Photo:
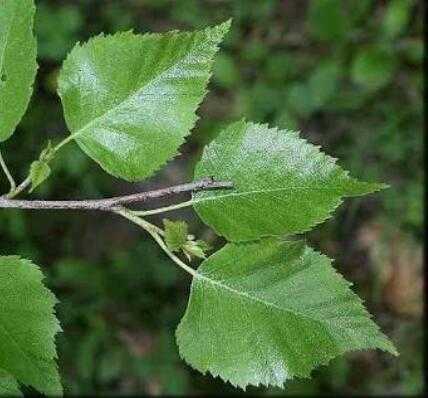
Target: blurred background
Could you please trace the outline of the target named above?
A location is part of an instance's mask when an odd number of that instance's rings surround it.
[[[137,32],[203,28],[233,17],[233,26],[216,61],[210,91],[199,111],[200,119],[181,155],[150,180],[134,186],[108,176],[74,144],[67,146],[53,164],[54,174],[33,196],[48,199],[97,198],[191,181],[193,167],[203,148],[225,124],[243,117],[287,129],[300,130],[303,136],[333,156],[355,176],[368,181],[386,181],[392,188],[366,198],[346,201],[332,218],[305,236],[309,244],[335,259],[335,267],[351,282],[384,332],[391,337],[401,354],[397,359],[377,351],[351,353],[313,372],[313,379],[287,382],[285,390],[248,388],[252,394],[418,394],[423,390],[422,257],[423,227],[423,150],[422,125],[423,1],[403,0],[187,0],[57,1],[39,0],[36,24],[40,68],[31,105],[17,133],[2,150],[17,178],[26,176],[28,166],[50,139],[57,142],[67,133],[55,84],[60,64],[75,42],[99,33],[133,29]],[[37,212],[4,210],[0,212],[0,253],[24,255],[41,265],[47,276],[47,282],[61,302],[57,308],[64,331],[58,338],[59,362],[66,391],[71,394],[108,393],[135,394],[243,393],[215,378],[198,374],[180,360],[174,338],[174,331],[185,309],[190,278],[174,266],[143,232],[115,216],[74,212]],[[189,209],[167,215],[171,219],[185,218],[191,225],[191,232],[219,248],[223,243]],[[8,190],[4,177],[0,177],[1,191]]]

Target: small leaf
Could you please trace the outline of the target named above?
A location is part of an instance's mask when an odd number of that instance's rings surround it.
[[[206,258],[206,252],[210,250],[210,247],[205,241],[201,240],[193,241],[195,240],[189,240],[183,247],[183,252],[191,262],[193,256],[194,257],[204,259]]]
[[[333,358],[348,351],[375,348],[397,355],[395,347],[372,320],[358,296],[353,293],[348,282],[334,270],[329,259],[299,242],[286,242],[271,238],[254,243],[240,244],[229,244],[202,263],[193,279],[188,307],[176,333],[180,354],[191,366],[203,373],[209,372],[239,387],[262,384],[282,387],[284,382],[294,377],[309,377],[315,367],[326,364]]]
[[[57,302],[55,297],[42,283],[43,276],[39,268],[29,261],[16,256],[0,256],[0,368],[14,377],[21,383],[34,388],[43,393],[50,395],[57,395],[62,393],[62,389],[55,359],[57,358],[54,337],[61,329],[54,312],[54,306]]]
[[[53,143],[49,140],[47,145],[46,146],[41,152],[39,159],[40,160],[48,162],[53,159],[56,153],[56,151],[52,144]]]
[[[163,221],[165,229],[165,242],[169,250],[176,252],[182,251],[185,254],[189,261],[191,261],[193,257],[205,259],[207,250],[208,251],[212,249],[205,241],[201,240],[194,241],[195,237],[188,233],[188,224],[183,221],[171,221],[165,218]]]
[[[165,242],[170,251],[176,252],[180,251],[186,243],[188,239],[188,226],[186,222],[182,221],[171,221],[165,218],[163,221],[165,229]]]
[[[194,32],[137,35],[129,31],[109,36],[101,35],[75,47],[65,61],[59,77],[59,91],[62,101],[67,124],[80,148],[112,175],[131,181],[137,181],[150,176],[175,155],[197,120],[196,111],[205,94],[214,56],[222,39],[230,25],[230,21],[214,27]]]
[[[51,171],[50,167],[46,162],[39,160],[32,162],[30,169],[31,186],[30,193],[32,192],[51,175]]]
[[[18,383],[15,378],[6,372],[4,370],[0,369],[0,396],[22,396]]]
[[[347,172],[335,164],[336,160],[320,152],[318,148],[299,138],[298,133],[241,121],[231,125],[221,132],[213,142],[205,148],[203,155],[195,170],[195,180],[210,176],[219,181],[230,181],[235,185],[233,190],[214,190],[194,193],[195,208],[202,220],[219,234],[231,241],[253,240],[265,236],[291,234],[305,232],[330,217],[332,212],[341,204],[344,197],[363,195],[384,188],[383,184],[360,182],[349,176]]]
[[[1,0],[0,5],[0,142],[7,140],[13,133],[17,125],[26,111],[32,92],[32,87],[35,77],[37,68],[36,57],[37,50],[35,38],[32,31],[35,9],[34,0]]]

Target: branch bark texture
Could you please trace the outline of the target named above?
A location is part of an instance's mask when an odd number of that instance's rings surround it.
[[[229,182],[216,181],[212,178],[205,178],[199,181],[165,188],[123,196],[109,198],[96,200],[82,200],[60,201],[30,200],[22,200],[10,199],[5,196],[0,197],[0,208],[30,209],[41,210],[88,210],[111,211],[119,209],[122,205],[136,203],[142,203],[152,199],[161,198],[170,196],[181,193],[213,189],[228,189],[233,188],[233,184]]]

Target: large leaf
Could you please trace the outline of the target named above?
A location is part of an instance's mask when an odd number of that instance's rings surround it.
[[[181,356],[194,368],[204,373],[209,372],[239,387],[259,384],[281,386],[286,380],[295,377],[308,377],[316,366],[328,363],[332,358],[351,350],[378,348],[397,355],[393,345],[372,320],[359,299],[349,288],[350,284],[337,274],[328,258],[312,250],[300,242],[286,242],[270,238],[256,243],[230,244],[202,263],[193,280],[188,308],[177,330],[177,339]]]
[[[22,117],[28,105],[37,68],[36,57],[36,41],[32,33],[35,8],[33,0],[0,0],[0,142],[4,141],[11,136]]]
[[[121,33],[111,36],[99,36],[82,45],[78,44],[72,51],[64,63],[59,80],[59,92],[62,99],[67,124],[79,146],[108,172],[115,176],[131,181],[140,180],[151,175],[175,155],[197,119],[195,112],[205,93],[214,56],[223,37],[229,28],[230,21],[218,26],[195,32],[136,35],[131,32]]]
[[[385,185],[359,182],[348,175],[348,173],[335,164],[336,160],[320,152],[318,148],[299,138],[297,133],[241,121],[229,126],[205,149],[201,160],[195,169],[195,180],[212,175],[216,180],[233,181],[235,189],[199,192],[194,195],[195,207],[201,218],[219,234],[232,241],[249,240],[271,235],[280,235],[304,232],[328,218],[336,207],[341,204],[343,197],[362,195],[380,189]]]
[[[43,393],[54,395],[60,394],[62,390],[55,360],[57,358],[54,338],[60,327],[54,313],[55,297],[42,283],[43,276],[39,268],[29,261],[16,256],[0,256],[0,369],[3,369],[18,380],[21,384],[31,386]]]

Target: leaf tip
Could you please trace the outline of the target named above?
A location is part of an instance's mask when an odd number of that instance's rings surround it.
[[[385,343],[385,347],[381,347],[382,350],[396,357],[400,356],[400,354],[394,344],[389,338],[385,336],[386,341]]]
[[[357,179],[351,178],[345,192],[345,196],[361,196],[381,191],[385,189],[390,188],[390,185],[383,183],[370,182],[358,181]]]
[[[230,17],[229,19],[217,25],[212,27],[208,27],[205,31],[210,33],[215,41],[219,43],[221,42],[230,29],[232,23],[232,19]]]
[[[225,35],[228,31],[229,31],[232,24],[233,18],[230,18],[218,25],[219,29],[224,32]]]

